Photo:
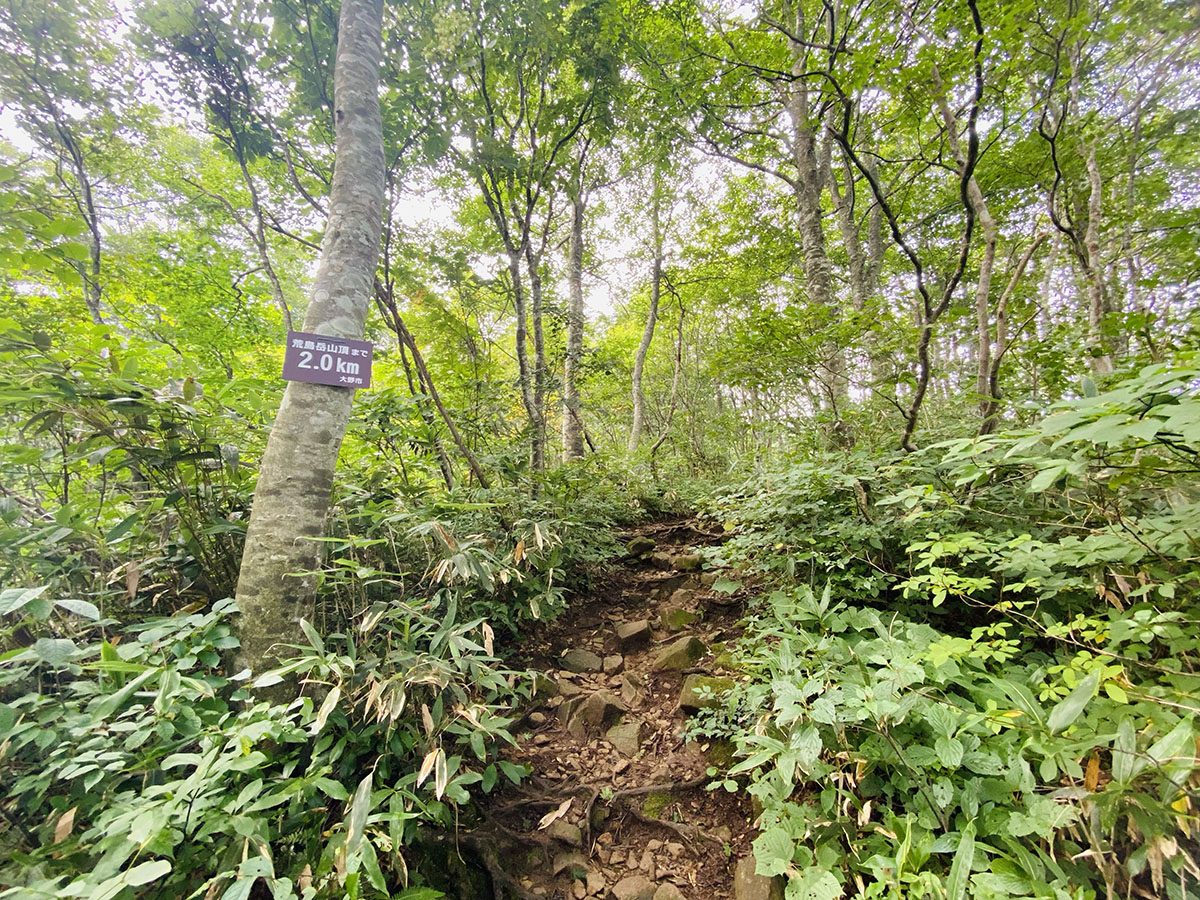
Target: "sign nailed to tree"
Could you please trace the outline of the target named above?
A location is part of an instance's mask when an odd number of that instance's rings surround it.
[[[338,338],[326,335],[291,331],[288,336],[282,376],[286,380],[314,383],[358,389],[371,386],[372,346],[371,342]]]

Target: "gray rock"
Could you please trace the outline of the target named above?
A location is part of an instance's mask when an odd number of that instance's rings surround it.
[[[698,621],[700,617],[698,613],[684,608],[667,608],[662,610],[660,617],[662,627],[672,632],[678,632]]]
[[[636,874],[622,879],[615,884],[610,892],[611,900],[652,900],[656,889],[655,884],[643,874]]]
[[[734,900],[784,900],[784,881],[782,877],[770,878],[755,874],[756,863],[752,854],[739,860],[735,869],[734,884]]]
[[[561,679],[558,683],[558,692],[562,697],[567,698],[573,697],[583,693],[583,688],[566,679]]]
[[[698,554],[685,554],[673,558],[673,567],[677,570],[683,572],[699,571],[702,564],[702,557]]]
[[[616,635],[621,648],[626,651],[638,648],[648,644],[651,636],[649,621],[643,620],[618,624],[615,628]]]
[[[669,882],[666,882],[659,885],[654,894],[652,900],[686,900],[686,896],[682,892],[676,885]]]
[[[719,573],[713,572],[706,572],[701,574],[700,579],[700,583],[705,587],[711,587],[717,579]]]
[[[684,636],[662,648],[654,655],[653,668],[660,671],[681,671],[689,667],[706,652],[706,647],[700,640],[693,636]]]
[[[652,566],[658,569],[665,571],[671,569],[673,564],[673,559],[669,554],[659,551],[650,555],[649,560]]]
[[[700,674],[690,674],[685,677],[678,702],[679,708],[685,710],[714,709],[719,708],[723,705],[722,693],[732,689],[735,685],[734,679],[725,677]]]
[[[641,686],[632,678],[628,674],[621,677],[621,685],[620,689],[622,700],[632,708],[639,707],[644,699],[644,692]]]
[[[640,736],[640,724],[636,722],[616,724],[607,731],[605,737],[621,753],[627,757],[634,757],[641,749]]]
[[[641,556],[654,550],[657,545],[655,541],[648,537],[639,535],[635,537],[627,543],[626,548],[627,553],[631,556]]]
[[[669,602],[671,606],[686,606],[693,600],[696,592],[694,588],[684,586],[677,589],[671,594]]]
[[[614,675],[620,672],[624,665],[623,657],[619,655],[610,655],[603,658],[603,670],[606,675]]]
[[[533,684],[533,694],[534,698],[548,699],[556,696],[559,692],[559,687],[556,681],[544,672],[539,671],[534,673]]]
[[[578,848],[582,846],[582,832],[579,827],[560,818],[547,827],[546,834],[550,837],[570,846]]]
[[[603,891],[606,886],[606,882],[602,874],[594,870],[589,870],[586,879],[586,886],[587,894],[592,895],[598,895]]]
[[[580,702],[570,714],[567,723],[567,731],[578,738],[582,738],[590,728],[608,728],[615,724],[623,713],[628,712],[628,708],[620,698],[606,690],[600,690],[589,695]]]
[[[566,651],[559,660],[562,668],[570,672],[580,673],[601,671],[603,667],[603,660],[599,655],[586,649],[577,648]]]

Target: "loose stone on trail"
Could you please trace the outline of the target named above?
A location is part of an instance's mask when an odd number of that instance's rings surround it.
[[[567,671],[576,673],[597,672],[601,671],[603,667],[603,660],[599,655],[589,650],[579,648],[566,651],[560,659],[560,665]]]
[[[678,701],[678,708],[689,711],[720,708],[723,702],[722,694],[735,686],[735,681],[731,678],[700,674],[691,674],[685,677]]]
[[[689,635],[678,639],[659,650],[655,655],[652,668],[659,671],[680,671],[687,668],[706,653],[706,647],[698,638]]]
[[[619,624],[615,629],[618,641],[622,649],[627,651],[646,646],[650,642],[651,634],[648,620],[643,619],[637,621]]]

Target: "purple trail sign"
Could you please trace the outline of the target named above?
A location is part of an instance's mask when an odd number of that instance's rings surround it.
[[[338,338],[326,335],[289,331],[282,375],[285,380],[354,388],[365,388],[371,386],[372,346],[371,342]]]

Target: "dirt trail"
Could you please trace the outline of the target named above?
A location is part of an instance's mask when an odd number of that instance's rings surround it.
[[[515,667],[528,666],[547,673],[542,696],[515,728],[521,746],[506,753],[507,760],[532,767],[532,777],[489,798],[483,811],[487,862],[497,886],[496,897],[622,900],[719,900],[758,897],[767,879],[754,879],[746,861],[754,834],[746,796],[706,790],[706,770],[720,749],[682,740],[689,716],[708,694],[682,693],[687,679],[692,685],[731,674],[720,669],[722,645],[735,637],[741,609],[708,588],[714,576],[701,571],[697,548],[721,540],[689,522],[661,522],[640,527],[625,536],[653,548],[625,562],[585,600],[579,601],[557,622],[531,637]]]

